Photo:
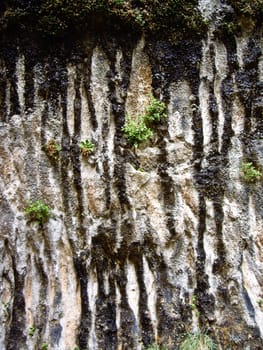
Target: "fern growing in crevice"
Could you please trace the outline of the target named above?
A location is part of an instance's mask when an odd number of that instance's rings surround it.
[[[242,162],[241,165],[241,169],[244,180],[249,183],[254,183],[262,178],[262,173],[254,166],[252,162]]]
[[[144,114],[137,116],[134,118],[128,115],[126,117],[126,122],[123,128],[124,133],[126,138],[128,142],[136,147],[141,143],[145,142],[153,136],[152,125],[155,122],[159,122],[167,117],[165,104],[159,100],[153,97],[150,97],[150,103],[146,108]]]

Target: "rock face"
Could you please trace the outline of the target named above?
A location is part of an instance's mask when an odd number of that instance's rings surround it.
[[[259,170],[263,169],[262,79],[263,75],[262,39],[260,28],[249,28],[238,36],[231,35],[221,38],[210,28],[206,38],[198,42],[185,41],[175,46],[162,40],[106,36],[87,36],[81,47],[69,51],[56,48],[45,53],[34,47],[5,46],[1,52],[0,69],[0,130],[1,198],[0,235],[1,317],[0,346],[1,350],[46,349],[59,350],[88,349],[92,350],[143,349],[154,342],[175,350],[185,333],[205,329],[221,349],[260,350],[263,346],[263,199],[262,179],[250,184],[243,179],[240,169],[241,161],[252,161]],[[126,115],[135,116],[141,114],[147,105],[151,93],[166,103],[168,118],[154,127],[154,137],[136,149],[127,143],[122,130]],[[25,212],[28,202],[44,201],[52,210],[52,216],[43,224],[30,221]],[[93,140],[95,153],[84,157],[78,144],[85,140]],[[50,140],[61,148],[56,157],[48,156],[47,145]],[[204,13],[210,10],[202,1]]]

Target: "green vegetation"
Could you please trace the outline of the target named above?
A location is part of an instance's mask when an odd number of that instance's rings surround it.
[[[25,208],[25,213],[29,216],[30,220],[31,221],[39,223],[37,224],[42,224],[48,221],[51,216],[51,208],[43,202],[41,200],[37,200],[37,201],[30,203],[26,209]]]
[[[147,122],[151,123],[155,121],[161,121],[161,120],[166,118],[167,117],[166,110],[166,106],[164,103],[157,99],[151,96],[149,105],[146,109],[144,117],[144,121]]]
[[[125,2],[125,0],[112,0],[112,2],[114,6],[118,6],[119,4],[119,6],[124,4]]]
[[[252,162],[242,162],[241,165],[241,169],[243,176],[244,180],[249,183],[254,183],[262,177],[262,173],[258,170],[255,167]]]
[[[198,318],[199,315],[199,311],[197,307],[197,296],[195,295],[193,295],[191,299],[190,306],[191,310],[192,310]]]
[[[4,317],[6,320],[9,316],[9,315],[10,309],[9,311],[10,306],[9,302],[2,302],[2,309]]]
[[[84,156],[88,156],[89,154],[94,152],[94,146],[93,142],[89,140],[84,140],[86,141],[81,141],[79,145],[79,146],[81,150],[82,155]]]
[[[30,325],[29,330],[28,332],[29,336],[33,337],[36,330],[37,329],[33,326],[31,326]]]
[[[72,1],[64,0],[41,0],[37,8],[38,24],[39,25],[38,29],[42,34],[50,36],[59,36],[74,29],[80,29],[85,23],[85,19],[89,19],[91,14],[96,16],[105,9],[107,1],[99,0],[76,0]]]
[[[180,346],[178,350],[216,350],[217,348],[216,344],[214,342],[206,333],[200,331],[194,334],[187,334]]]
[[[41,347],[41,350],[48,350],[48,343],[43,343]]]
[[[61,148],[54,140],[50,140],[44,147],[44,149],[49,158],[54,159],[52,160],[57,160],[59,158],[59,154],[61,150]]]
[[[148,140],[154,134],[151,128],[151,124],[156,121],[159,122],[163,119],[167,117],[166,111],[166,107],[164,103],[151,96],[149,106],[147,106],[143,115],[136,116],[135,118],[131,118],[130,116],[126,115],[126,122],[123,128],[124,133],[126,138],[127,138],[128,142],[136,147],[140,144]]]
[[[27,1],[15,0],[6,0],[2,8],[2,14],[0,6],[0,29],[18,29],[23,31],[30,30],[34,33],[37,32],[44,36],[62,36],[76,31],[81,32],[86,28],[95,28],[111,26],[116,29],[131,28],[140,32],[153,33],[163,35],[167,38],[170,34],[177,39],[185,36],[192,37],[203,32],[206,26],[198,8],[198,0],[142,0],[138,1],[128,0],[44,0],[34,1],[29,5]]]
[[[154,345],[150,345],[150,346],[145,349],[147,350],[166,350],[166,348],[156,344],[152,344]]]
[[[194,295],[193,294],[191,301],[190,306],[192,310],[196,310],[196,309],[197,305],[196,307],[197,297]]]
[[[224,36],[225,32],[230,34],[239,32],[243,28],[249,29],[247,28],[253,28],[253,27],[258,20],[261,24],[263,12],[263,0],[226,0],[226,4],[231,6],[234,11],[226,13],[225,17],[222,23],[219,28],[219,32],[221,32]]]
[[[109,1],[109,12],[124,23],[132,25],[133,27],[141,29],[147,32],[158,33],[165,32],[166,38],[172,33],[172,36],[177,38],[189,35],[193,34],[199,34],[205,29],[205,24],[198,9],[198,1],[194,0],[169,0],[165,1],[159,0],[146,0],[136,1],[127,0],[122,2],[120,1]],[[117,2],[119,6],[115,6]]]
[[[238,15],[243,15],[248,16],[255,17],[259,16],[263,14],[263,0],[227,0],[227,4],[228,2],[233,8]]]
[[[263,309],[263,298],[259,298],[257,301],[258,304],[261,309]]]
[[[30,33],[34,35],[38,33],[43,37],[63,37],[72,33],[83,33],[87,29],[108,29],[132,31],[140,33],[152,34],[176,41],[186,38],[199,37],[207,30],[207,24],[203,18],[198,7],[198,0],[126,0],[34,0],[30,1],[12,0],[5,0],[0,7],[0,31],[11,31],[24,37]],[[261,21],[263,13],[263,0],[225,0],[224,4],[231,6],[234,11],[225,11],[226,15],[221,26],[221,30],[236,31],[247,23]]]
[[[130,116],[126,116],[126,123],[124,127],[123,128],[124,133],[129,143],[135,146],[136,147],[141,143],[142,143],[148,140],[153,134],[152,130],[148,127],[147,127],[143,118],[143,116],[139,116],[134,120],[132,120]]]

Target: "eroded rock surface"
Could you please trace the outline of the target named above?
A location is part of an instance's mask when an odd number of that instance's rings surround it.
[[[132,41],[109,36],[103,38],[87,37],[82,48],[68,54],[58,48],[49,54],[41,54],[34,48],[6,47],[1,54],[0,117],[1,210],[0,273],[1,322],[0,349],[39,349],[46,342],[52,350],[73,350],[75,345],[84,350],[142,349],[156,341],[175,349],[184,333],[205,328],[222,349],[263,349],[263,309],[260,301],[263,297],[263,199],[262,180],[250,185],[241,178],[240,165],[243,160],[252,159],[259,169],[263,169],[262,86],[262,43],[259,29],[254,28],[242,36],[217,37],[211,30],[202,42],[185,41],[178,45],[142,37]],[[168,119],[154,127],[154,138],[136,149],[127,143],[122,130],[126,115],[142,114],[151,93],[167,104]],[[52,208],[52,217],[42,225],[29,221],[24,211],[29,202],[41,199]],[[49,159],[44,146],[52,139],[62,148],[57,159]],[[84,158],[79,147],[80,140],[93,140],[95,153]]]

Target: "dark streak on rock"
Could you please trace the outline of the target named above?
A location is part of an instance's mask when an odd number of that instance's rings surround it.
[[[94,131],[96,130],[98,126],[98,122],[97,122],[95,110],[90,89],[91,81],[91,75],[92,55],[94,47],[95,44],[91,43],[91,46],[87,48],[87,51],[83,66],[83,75],[82,73],[83,79],[83,85],[87,100],[88,104],[89,112],[90,116],[90,120]]]
[[[201,164],[204,157],[203,146],[204,137],[203,134],[203,126],[200,109],[198,107],[199,105],[198,90],[200,82],[199,77],[199,68],[192,63],[192,67],[188,72],[188,80],[192,89],[192,127],[194,134],[193,159],[193,164],[195,172],[194,176],[199,194],[199,209],[198,216],[199,220],[198,227],[198,237],[196,251],[197,256],[195,265],[196,273],[196,287],[194,293],[196,297],[196,306],[199,313],[199,321],[201,326],[206,326],[209,318],[209,314],[213,312],[214,304],[213,296],[208,293],[209,286],[208,277],[205,271],[205,267],[206,255],[204,247],[204,235],[206,228],[206,210],[205,197],[207,194],[207,189],[212,187],[211,180],[216,170],[213,168],[207,171],[207,169],[203,169]],[[209,86],[209,110],[213,129],[212,136],[213,147],[216,147],[218,140],[217,130],[216,132],[218,112],[217,106],[212,87],[212,83]],[[200,52],[196,51],[196,60],[200,59],[201,51],[200,46],[195,48]],[[213,53],[213,47],[209,46],[211,56]],[[215,70],[214,65],[212,70]]]
[[[6,93],[7,83],[5,75],[6,75],[4,71],[4,67],[2,67],[0,73],[0,122],[7,122],[7,115],[6,110],[7,112],[6,97]]]
[[[109,164],[110,160],[108,156],[108,148],[106,142],[103,146],[103,175],[104,183],[106,187],[104,196],[105,200],[106,209],[109,210],[111,206],[111,182],[112,180],[110,174],[110,168]]]
[[[127,280],[127,272],[123,263],[118,270],[116,278],[117,284],[119,288],[121,296],[121,301],[119,306],[120,308],[120,326],[119,333],[121,345],[123,350],[135,349],[138,338],[138,330],[136,326],[136,321],[133,312],[130,307],[128,302],[126,290]]]
[[[130,208],[130,205],[126,190],[127,186],[126,183],[125,168],[124,164],[126,160],[126,155],[122,147],[122,141],[123,135],[122,128],[125,122],[125,104],[126,94],[124,97],[124,101],[121,102],[117,100],[116,90],[117,88],[114,77],[116,76],[116,71],[115,67],[118,44],[115,40],[107,38],[108,40],[102,43],[110,63],[109,82],[108,86],[109,88],[109,100],[111,103],[112,109],[112,113],[114,117],[115,125],[114,150],[115,156],[115,161],[113,179],[114,177],[114,185],[117,189],[117,194],[122,210],[125,211]],[[124,77],[120,83],[121,88],[127,93],[128,86],[131,67],[132,47],[130,47],[128,43],[123,43],[122,49],[124,53],[122,66],[127,69],[123,73],[123,77]]]
[[[67,121],[67,86],[68,80],[66,74],[63,74],[64,80],[63,85],[63,89],[61,85],[61,97],[62,119],[62,138],[61,145],[62,143],[61,160],[60,167],[61,179],[62,197],[63,201],[64,211],[69,217],[65,218],[71,221],[71,214],[69,204],[70,200],[68,191],[71,186],[70,181],[68,177],[68,169],[70,162],[70,138]]]
[[[88,342],[89,332],[91,321],[91,315],[89,306],[88,293],[88,280],[86,262],[87,256],[81,253],[79,257],[74,258],[74,265],[76,272],[80,285],[81,310],[81,320],[78,333],[78,344],[81,350],[86,350],[88,346]]]
[[[71,143],[67,120],[67,93],[68,81],[67,72],[65,64],[65,60],[63,58],[59,61],[54,60],[54,64],[58,62],[55,76],[51,76],[55,66],[51,67],[49,71],[49,84],[48,88],[50,92],[50,96],[54,110],[58,109],[59,95],[61,96],[62,120],[62,145],[60,168],[60,172],[63,204],[65,215],[65,224],[68,230],[72,225],[72,215],[69,203],[71,199],[70,194],[71,182],[68,176],[68,171],[70,164],[70,160],[72,160],[74,177],[74,185],[77,187],[78,209],[82,209],[82,194],[79,190],[81,179],[79,157],[79,151],[76,146],[77,136],[80,132],[80,105],[80,83],[79,79],[75,81],[76,97],[74,103],[74,114],[75,124],[74,137],[75,147],[71,153]],[[69,241],[71,245],[74,256],[73,257],[75,270],[80,284],[81,304],[81,318],[78,337],[78,342],[81,349],[86,349],[89,330],[90,320],[87,290],[87,283],[86,258],[85,253],[81,253],[77,258],[77,253],[75,245],[69,234]],[[83,210],[79,214],[80,218]],[[80,228],[82,222],[80,219]]]
[[[142,341],[145,346],[152,344],[154,341],[153,326],[150,317],[149,318],[148,301],[147,292],[144,280],[143,257],[143,246],[137,243],[133,243],[130,247],[129,252],[129,259],[134,265],[136,271],[137,279],[139,287],[139,313]]]
[[[227,166],[228,158],[228,152],[231,145],[231,139],[234,135],[234,132],[232,128],[232,110],[234,95],[233,97],[234,92],[234,88],[233,81],[231,76],[228,76],[223,80],[221,88],[222,101],[224,109],[224,120],[225,118],[224,124],[222,140],[222,149],[221,153],[223,157],[224,166]]]
[[[254,117],[253,112],[253,107],[258,104],[259,92],[262,91],[262,84],[258,83],[258,68],[259,60],[261,53],[260,45],[255,39],[251,39],[248,43],[246,53],[244,56],[244,68],[236,73],[236,82],[237,84],[239,97],[243,105],[245,113],[245,122],[244,127],[245,133],[243,141],[244,145],[243,151],[245,155],[249,156],[248,148],[250,139],[254,138],[253,134],[255,130],[252,129],[252,121]],[[262,102],[259,109],[259,116],[261,110],[261,120],[262,118]]]
[[[173,286],[171,286],[169,282],[168,269],[169,269],[162,254],[158,252],[158,246],[153,237],[152,230],[148,224],[149,229],[145,234],[143,248],[143,253],[150,269],[154,276],[156,288],[156,310],[158,323],[157,327],[158,331],[158,337],[160,342],[165,345],[172,339],[173,343],[175,344],[185,330],[182,321],[184,319],[185,315],[180,302],[178,293],[174,293]],[[153,333],[149,333],[152,337]],[[145,341],[150,339],[145,338]],[[150,344],[144,344],[149,346]],[[175,280],[176,276],[174,276]]]
[[[25,51],[25,88],[24,92],[25,104],[25,109],[32,112],[34,107],[34,67],[37,61],[37,56],[36,58],[34,54],[36,50],[30,47]]]
[[[18,59],[18,53],[17,48],[13,47],[10,47],[11,53],[10,53],[14,59],[10,61],[8,60],[6,61],[7,77],[9,83],[10,91],[10,102],[9,100],[10,106],[9,117],[16,114],[20,114],[20,108],[18,96],[17,76],[16,75],[16,63]]]
[[[60,341],[62,331],[62,327],[59,322],[60,321],[54,321],[50,329],[50,332],[51,346],[54,346],[59,344],[59,339]]]
[[[76,194],[78,203],[77,213],[79,220],[79,226],[80,224],[79,230],[81,237],[85,238],[85,229],[83,225],[83,220],[84,216],[83,215],[84,211],[83,198],[81,171],[80,150],[79,145],[79,140],[81,129],[81,114],[82,110],[80,89],[81,87],[81,70],[77,66],[76,73],[76,78],[74,83],[75,87],[74,113],[74,136],[72,141],[71,152],[71,161],[73,166],[74,184],[76,190]],[[85,242],[83,242],[83,246],[85,246]]]
[[[145,51],[148,55],[151,65],[152,74],[153,78],[152,82],[153,94],[158,97],[163,96],[163,101],[168,104],[170,99],[169,89],[170,83],[174,80],[178,79],[174,75],[177,70],[174,57],[176,54],[176,50],[170,45],[161,41],[158,41],[146,46]],[[162,193],[163,205],[166,212],[166,224],[172,239],[176,236],[175,222],[174,221],[173,210],[175,206],[175,201],[174,184],[172,179],[168,173],[170,167],[174,166],[168,162],[167,155],[166,144],[164,140],[159,142],[160,150],[158,173],[161,179]],[[167,138],[167,125],[165,125],[164,129],[161,133],[159,132],[160,139]],[[158,133],[158,128],[155,129]]]
[[[209,112],[211,119],[212,131],[211,140],[211,144],[212,148],[211,152],[217,152],[219,146],[218,137],[218,107],[216,99],[214,94],[213,87],[214,82],[213,82],[209,84]]]
[[[62,315],[61,310],[62,294],[61,290],[61,286],[58,280],[56,280],[54,285],[55,289],[54,297],[53,301],[52,310],[54,310],[53,315],[50,326],[50,344],[52,348],[59,344],[62,332],[62,327],[60,323],[60,319]]]
[[[199,193],[199,214],[198,235],[197,252],[196,267],[197,283],[196,287],[195,294],[197,298],[197,307],[203,309],[202,304],[199,303],[200,298],[203,298],[203,296],[206,292],[207,288],[209,287],[206,274],[205,273],[205,262],[206,256],[204,248],[204,241],[203,243],[205,228],[206,230],[206,210],[205,199],[203,195]]]
[[[114,272],[115,269],[114,248],[116,244],[115,227],[106,227],[100,226],[98,229],[98,235],[92,239],[92,259],[91,266],[96,268],[98,284],[98,296],[96,302],[96,317],[95,324],[98,346],[101,349],[115,350],[117,346],[117,337],[116,314],[116,296]],[[105,277],[108,276],[109,287],[108,294],[105,285]]]
[[[47,324],[48,316],[47,295],[48,277],[45,271],[43,262],[41,258],[39,257],[34,256],[34,263],[39,275],[40,282],[39,303],[37,307],[36,317],[34,321],[34,324],[35,328],[40,332],[36,333],[38,334],[38,342],[40,346],[42,340],[43,341],[44,341],[44,337]]]
[[[110,113],[109,115],[107,110],[106,109],[103,117],[102,120],[102,132],[101,130],[103,141],[103,149],[102,153],[103,155],[103,173],[102,177],[104,181],[105,187],[105,192],[104,197],[105,199],[106,209],[109,210],[111,206],[111,182],[112,180],[110,172],[110,167],[109,162],[111,161],[109,158],[108,152],[109,152],[107,139],[109,135],[111,114]],[[112,74],[114,74],[115,68],[114,63],[115,65],[115,60],[112,56],[113,61],[110,62],[110,69],[108,73],[107,71],[108,82],[108,86],[111,86],[113,90],[115,86],[112,86],[113,81],[112,80]],[[111,113],[111,109],[110,112]]]
[[[11,323],[9,331],[6,342],[6,350],[15,350],[27,347],[26,346],[26,337],[24,333],[24,330],[26,326],[25,313],[26,312],[25,307],[25,301],[23,293],[24,289],[25,281],[25,276],[17,270],[15,257],[12,255],[12,265],[14,276],[14,290],[13,303]]]
[[[175,225],[174,217],[175,197],[174,183],[170,175],[168,174],[169,166],[172,166],[172,164],[168,164],[167,157],[168,156],[164,142],[160,142],[160,147],[163,143],[162,153],[159,157],[159,163],[161,164],[158,169],[158,173],[161,179],[163,205],[165,209],[166,215],[166,226],[170,233],[171,239],[175,239],[176,235],[177,235]]]
[[[41,143],[42,149],[44,152],[44,148],[47,143],[48,140],[46,138],[46,128],[48,116],[48,104],[46,100],[44,103],[44,105],[43,112],[41,116]]]

